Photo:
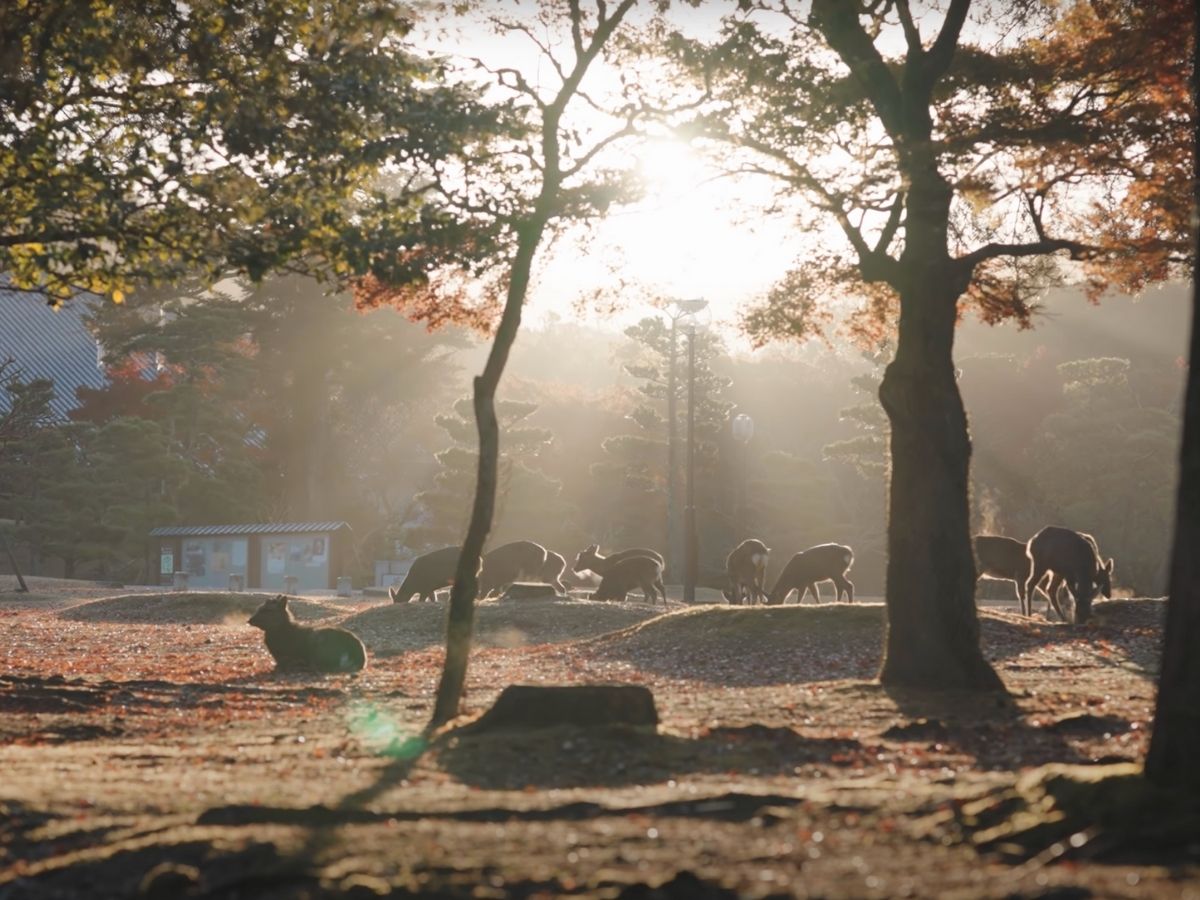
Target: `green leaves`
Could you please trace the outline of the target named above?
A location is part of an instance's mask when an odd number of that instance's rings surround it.
[[[412,23],[397,5],[382,2],[255,0],[232,7],[220,0],[154,0],[137,4],[82,4],[59,0],[36,0],[0,10],[0,184],[0,267],[18,287],[42,290],[54,302],[81,288],[116,298],[135,284],[168,282],[186,274],[214,280],[233,271],[258,277],[293,260],[319,272],[366,271],[366,259],[395,249],[395,230],[414,220],[416,206],[404,201],[363,209],[374,172],[384,164],[411,175],[453,155],[495,118],[475,104],[468,88],[445,86],[436,75],[436,63],[412,55],[405,42]],[[384,218],[393,224],[382,233],[391,246],[379,245],[375,229]],[[417,278],[427,270],[419,267],[403,275]]]

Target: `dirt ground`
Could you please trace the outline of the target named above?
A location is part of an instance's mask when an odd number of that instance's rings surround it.
[[[879,663],[884,615],[878,604],[734,608],[544,601],[481,604],[468,688],[469,708],[481,712],[507,684],[634,683],[653,689],[661,722],[658,731],[557,729],[515,734],[446,735],[423,747],[415,737],[428,717],[440,667],[444,605],[309,598],[292,601],[298,617],[351,627],[369,647],[370,665],[359,677],[274,675],[260,632],[244,624],[263,597],[251,594],[169,594],[32,578],[32,594],[18,595],[0,575],[0,899],[91,897],[768,897],[1200,897],[1200,844],[1124,848],[1081,831],[1034,852],[986,832],[1019,778],[1046,764],[1099,765],[1138,761],[1146,751],[1164,603],[1150,599],[1102,601],[1086,628],[1025,619],[1004,608],[982,611],[983,644],[1010,689],[1011,699],[889,693],[871,681]]]

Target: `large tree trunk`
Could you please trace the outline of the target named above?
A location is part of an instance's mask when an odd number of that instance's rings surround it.
[[[1193,318],[1174,537],[1164,646],[1152,738],[1146,762],[1147,778],[1163,786],[1200,792],[1200,621],[1200,490],[1200,331],[1197,327],[1200,303],[1193,283]]]
[[[968,480],[970,448],[965,411],[957,385],[952,355],[958,293],[953,282],[944,276],[912,280],[924,288],[903,293],[896,356],[885,372],[879,396],[891,422],[891,466],[889,482],[886,651],[880,678],[884,685],[936,689],[1004,690],[1002,682],[982,654],[974,599],[975,571],[969,528]]]
[[[1145,768],[1146,776],[1158,785],[1200,794],[1200,651],[1200,555],[1196,554],[1200,543],[1200,292],[1200,252],[1193,261],[1193,310],[1173,548],[1163,654],[1153,730]],[[1200,209],[1200,181],[1194,168],[1200,156],[1200,131],[1196,131],[1193,151],[1193,199],[1196,209]],[[1192,94],[1194,101],[1200,94],[1200,56],[1193,57]],[[1193,54],[1200,54],[1200,19],[1193,20]]]
[[[540,215],[521,229],[518,246],[510,275],[505,308],[482,374],[473,379],[473,400],[479,443],[477,480],[471,517],[458,562],[450,599],[447,623],[446,654],[429,730],[439,727],[459,715],[464,691],[473,631],[474,608],[478,587],[478,572],[485,543],[492,527],[495,510],[499,448],[499,428],[495,408],[495,393],[520,325],[522,306],[528,287],[533,259],[548,217]]]

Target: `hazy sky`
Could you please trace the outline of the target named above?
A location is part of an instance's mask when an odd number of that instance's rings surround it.
[[[550,313],[572,318],[579,314],[578,300],[599,288],[612,288],[622,281],[636,286],[620,291],[623,307],[617,314],[583,315],[598,324],[631,322],[650,311],[649,295],[684,298],[702,297],[710,301],[713,323],[733,323],[738,308],[762,292],[782,275],[802,247],[785,218],[764,216],[762,210],[773,198],[776,187],[764,180],[718,178],[719,171],[684,143],[663,139],[625,142],[607,162],[619,168],[635,167],[646,183],[646,197],[635,205],[614,209],[608,217],[542,248],[528,304],[528,318],[533,325]],[[526,35],[497,36],[492,28],[477,20],[431,37],[437,49],[520,69],[531,83],[552,90],[559,84],[550,65]],[[712,35],[720,18],[734,4],[708,3],[699,8],[676,7],[689,33]],[[598,59],[583,84],[592,97],[617,94],[620,71]],[[533,26],[536,5],[493,2],[478,4],[474,14],[497,13]],[[539,39],[562,51],[565,36],[533,28]]]

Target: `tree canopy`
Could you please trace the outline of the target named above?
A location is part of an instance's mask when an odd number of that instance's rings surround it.
[[[418,174],[458,151],[495,118],[473,102],[472,91],[439,78],[440,61],[416,54],[407,40],[412,24],[404,6],[386,2],[272,0],[123,3],[32,0],[0,8],[0,268],[16,287],[42,291],[54,303],[82,288],[120,300],[132,287],[190,276],[208,278],[239,271],[256,278],[275,268],[313,263],[346,273],[363,270],[382,245],[394,256],[402,242],[439,243],[437,212],[421,209],[425,185]],[[438,254],[407,258],[406,278],[421,280]],[[385,165],[394,176],[384,184],[376,176]]]

